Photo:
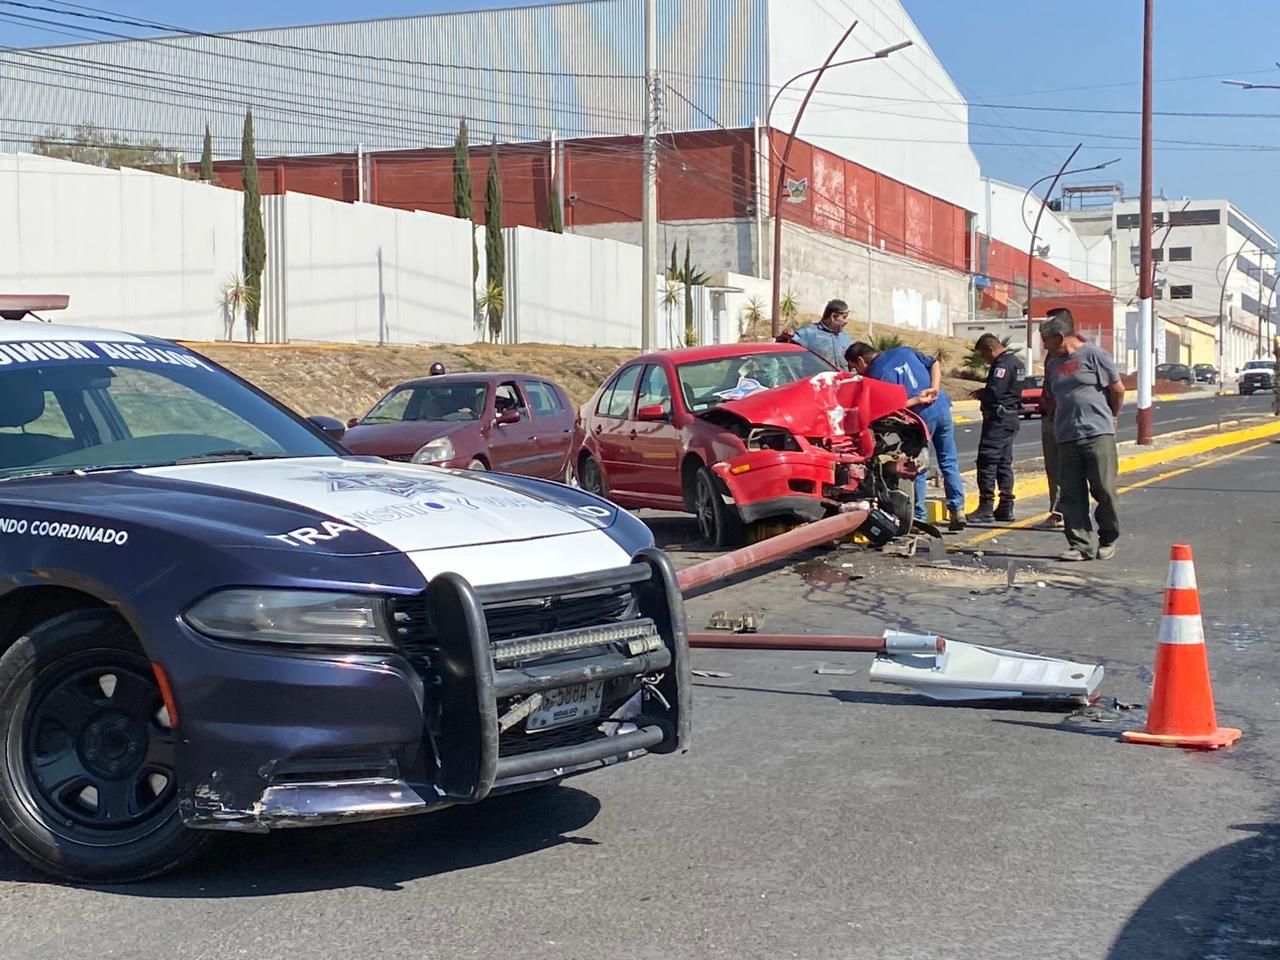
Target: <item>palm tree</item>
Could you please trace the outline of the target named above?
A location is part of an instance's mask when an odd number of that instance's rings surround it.
[[[236,318],[258,304],[258,291],[246,283],[241,275],[233,274],[224,282],[218,304],[222,309],[227,340],[232,339]],[[253,331],[247,329],[251,340]]]
[[[743,308],[742,323],[742,329],[740,329],[740,338],[754,336],[757,328],[767,319],[764,301],[759,296],[752,296]]]
[[[672,345],[678,344],[679,340],[674,321],[675,312],[682,302],[684,293],[678,269],[674,274],[669,270],[665,279],[660,303],[664,311],[668,324],[670,341]]]
[[[792,326],[800,308],[799,302],[797,297],[793,290],[789,288],[779,303],[779,310],[784,326]]]
[[[482,317],[502,316],[505,311],[505,296],[503,286],[493,280],[489,280],[486,285],[485,293],[476,300],[476,310],[478,315]],[[501,330],[500,326],[495,330],[491,324],[490,331],[492,339],[496,342]]]
[[[903,340],[896,334],[881,334],[874,339],[873,346],[877,352],[883,352],[900,347],[904,346]]]

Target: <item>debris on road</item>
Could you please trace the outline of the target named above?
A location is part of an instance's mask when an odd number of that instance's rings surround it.
[[[857,671],[853,669],[837,667],[829,667],[825,664],[821,664],[814,670],[815,674],[821,675],[844,676],[853,676],[857,674]]]

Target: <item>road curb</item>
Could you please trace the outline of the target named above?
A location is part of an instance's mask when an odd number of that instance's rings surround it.
[[[1146,451],[1121,457],[1118,463],[1118,474],[1122,475],[1139,471],[1153,466],[1203,454],[1220,448],[1240,445],[1261,439],[1280,437],[1280,419],[1275,421],[1223,432],[1182,442],[1161,449]],[[1043,473],[1035,476],[1015,480],[1014,494],[1015,500],[1048,495],[1048,482]],[[966,511],[974,509],[979,501],[977,492],[966,493]]]

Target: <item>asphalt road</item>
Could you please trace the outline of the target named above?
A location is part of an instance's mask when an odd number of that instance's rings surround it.
[[[1210,394],[1200,398],[1154,403],[1153,422],[1156,435],[1211,425],[1243,415],[1252,416],[1269,413],[1274,399],[1269,392],[1245,396],[1231,395],[1220,397]],[[1022,420],[1015,446],[1015,461],[1041,458],[1040,420]],[[956,424],[956,439],[962,470],[974,469],[981,426],[978,422]],[[1119,441],[1136,440],[1136,405],[1128,403],[1122,416],[1117,437]],[[966,412],[966,416],[979,417],[978,412]]]
[[[868,656],[697,652],[695,667],[724,674],[697,681],[694,752],[684,757],[646,759],[544,791],[414,819],[258,837],[229,836],[212,855],[173,877],[125,888],[79,889],[51,884],[0,852],[0,940],[6,960],[303,957],[313,960],[516,956],[541,960],[765,960],[1022,960],[1047,956],[1059,960],[1275,960],[1280,939],[1280,698],[1275,547],[1280,540],[1280,444],[1250,451],[1125,493],[1119,558],[1110,563],[1061,566],[1045,559],[1064,546],[1058,534],[1006,531],[954,553],[951,568],[848,549],[815,556],[689,601],[690,623],[700,628],[714,610],[759,613],[767,631],[877,633],[886,625],[939,631],[953,638],[1105,662],[1104,695],[1130,705],[1147,702],[1170,541],[1194,544],[1220,721],[1245,729],[1244,740],[1231,752],[1204,755],[1119,744],[1118,730],[1143,723],[1143,710],[1104,709],[1082,717],[1051,710],[941,705],[867,681]],[[680,545],[696,538],[688,519],[663,519],[654,526],[681,564],[699,559]]]

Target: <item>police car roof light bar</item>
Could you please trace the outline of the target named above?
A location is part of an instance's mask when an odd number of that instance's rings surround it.
[[[23,320],[27,315],[37,316],[37,311],[49,311],[66,309],[69,303],[69,295],[63,294],[0,294],[0,318],[7,320]]]

